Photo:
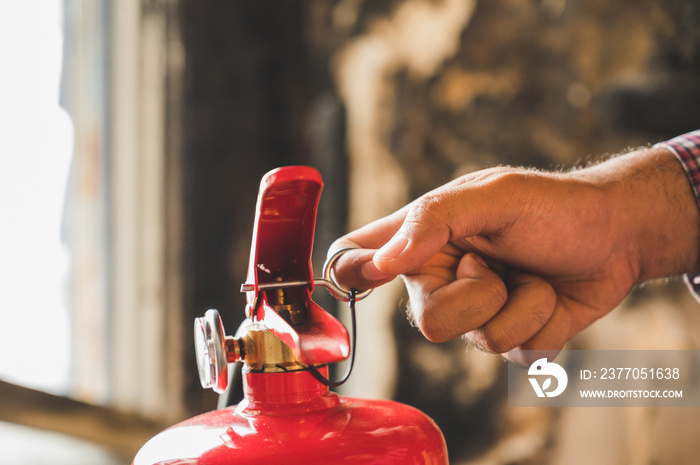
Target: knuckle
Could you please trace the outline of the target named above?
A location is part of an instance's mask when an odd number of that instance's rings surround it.
[[[547,324],[552,315],[552,310],[543,306],[537,306],[530,311],[529,317],[533,320],[537,327],[541,329]]]
[[[491,306],[499,309],[504,306],[508,298],[508,291],[506,286],[504,282],[500,279],[490,279],[483,284],[486,286],[484,291],[486,295],[489,300]]]
[[[421,196],[413,205],[415,212],[429,219],[447,220],[457,213],[459,202],[461,197],[462,189],[458,186],[443,186],[440,188],[429,192]]]
[[[495,166],[465,175],[458,179],[456,183],[474,182],[472,181],[480,182],[494,180],[503,175],[517,172],[522,169],[508,166]]]
[[[403,228],[406,228],[408,233],[420,231],[424,234],[439,235],[443,235],[449,228],[454,210],[451,206],[451,200],[448,194],[435,192],[426,194],[413,203],[403,223]]]
[[[538,290],[534,300],[535,304],[531,310],[531,317],[538,323],[540,327],[544,326],[549,320],[553,313],[556,303],[556,294],[551,287],[544,287]]]
[[[509,168],[492,174],[489,180],[493,188],[500,192],[512,192],[514,193],[521,192],[524,186],[533,180],[533,178],[538,174],[532,170]]]
[[[487,325],[479,329],[481,335],[480,339],[485,349],[495,353],[505,353],[514,348],[518,345],[510,333],[500,326],[496,325]]]
[[[528,301],[530,304],[528,315],[541,327],[545,325],[552,315],[557,301],[557,296],[555,291],[549,282],[541,278],[537,278],[534,282],[527,286]]]
[[[425,338],[432,342],[440,343],[441,342],[445,342],[453,338],[448,331],[441,316],[436,312],[424,311],[424,308],[423,311],[413,313],[414,320],[416,325]]]
[[[430,326],[420,328],[422,333],[425,338],[431,342],[437,343],[441,343],[446,342],[452,339],[452,337],[450,337],[442,330],[436,327]]]
[[[416,221],[423,222],[429,222],[431,223],[440,218],[444,217],[446,208],[445,204],[447,197],[443,194],[435,192],[431,192],[421,197],[416,203],[412,209],[410,216]]]

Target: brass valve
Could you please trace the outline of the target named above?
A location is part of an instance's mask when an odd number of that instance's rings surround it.
[[[236,336],[226,336],[220,316],[217,310],[211,309],[206,312],[204,317],[195,319],[195,347],[200,381],[203,388],[211,388],[216,392],[221,394],[225,392],[228,386],[228,364],[240,361],[244,362],[248,371],[269,373],[295,371],[305,369],[309,366],[302,363],[292,349],[261,324],[253,323],[251,319],[246,319],[239,329]]]

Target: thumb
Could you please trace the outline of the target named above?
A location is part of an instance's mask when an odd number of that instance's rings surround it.
[[[405,274],[421,266],[442,249],[451,238],[451,229],[449,225],[449,207],[443,203],[451,203],[445,198],[440,198],[441,203],[431,196],[425,196],[415,202],[409,210],[401,226],[391,239],[374,254],[373,261],[376,267],[381,271],[392,275]]]
[[[378,270],[391,275],[405,274],[420,267],[436,254],[451,240],[471,237],[482,234],[493,234],[501,232],[505,226],[512,224],[521,208],[513,200],[513,196],[503,192],[521,192],[523,182],[509,174],[518,172],[511,169],[492,169],[477,172],[454,181],[426,194],[409,205],[402,223],[393,237],[374,254],[373,261]],[[528,177],[526,186],[532,190],[532,183]]]

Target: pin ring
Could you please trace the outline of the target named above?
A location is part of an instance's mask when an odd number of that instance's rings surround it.
[[[350,301],[352,295],[351,291],[342,289],[335,281],[332,269],[336,261],[345,253],[356,248],[352,247],[348,247],[340,249],[327,258],[323,266],[323,282],[316,281],[316,283],[327,287],[334,296],[344,301]],[[367,289],[367,290],[355,293],[355,300],[358,301],[363,299],[369,295],[372,291],[372,289]]]

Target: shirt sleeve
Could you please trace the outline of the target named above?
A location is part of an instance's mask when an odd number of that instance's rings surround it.
[[[658,144],[654,147],[663,147],[673,152],[683,167],[691,184],[698,208],[700,209],[700,129],[692,132],[688,133]],[[693,293],[700,301],[700,275],[685,275],[684,278]]]

